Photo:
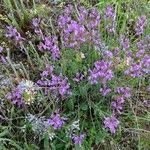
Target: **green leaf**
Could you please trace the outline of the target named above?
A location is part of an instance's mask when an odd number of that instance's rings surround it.
[[[67,105],[70,110],[74,110],[74,103],[73,99],[68,99],[67,101]]]
[[[48,134],[45,134],[44,143],[44,150],[50,150],[49,143],[49,139]]]
[[[86,103],[82,103],[84,104],[81,104],[80,108],[85,111],[88,109],[88,104]]]

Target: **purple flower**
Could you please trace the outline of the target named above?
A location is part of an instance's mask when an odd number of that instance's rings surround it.
[[[102,96],[106,96],[107,94],[111,92],[111,89],[107,87],[103,87],[105,88],[101,88],[100,91],[102,94]]]
[[[67,77],[64,77],[61,75],[58,76],[53,73],[53,66],[49,65],[46,65],[46,69],[41,73],[41,79],[37,81],[37,84],[41,87],[45,89],[45,94],[47,95],[50,90],[55,96],[61,95],[60,96],[63,98],[65,98],[65,96],[71,95],[70,87],[70,83],[69,85]]]
[[[130,48],[129,41],[130,40],[126,37],[124,36],[126,35],[121,35],[121,45],[125,50],[129,48]]]
[[[80,47],[81,44],[85,42],[86,42],[88,35],[88,33],[83,25],[78,24],[77,22],[72,20],[70,23],[64,31],[65,34],[64,41],[65,46],[72,48],[77,47],[77,48]]]
[[[64,11],[67,15],[71,14],[73,9],[73,5],[69,4],[65,7]]]
[[[146,26],[147,22],[146,16],[144,15],[143,15],[139,17],[136,23],[135,32],[136,30],[136,35],[142,35],[144,32],[144,30]]]
[[[111,103],[111,106],[113,110],[114,114],[121,114],[123,110],[124,103],[126,99],[131,97],[131,89],[128,87],[118,87],[115,89],[115,93],[118,95],[114,98],[116,99]]]
[[[131,89],[128,87],[117,87],[115,91],[117,94],[121,95],[126,98],[129,98],[131,95]]]
[[[124,73],[128,75],[130,75],[130,76],[135,78],[136,77],[141,77],[142,76],[141,65],[140,63],[132,63],[127,70],[126,69]]]
[[[114,113],[117,114],[121,114],[123,109],[123,105],[125,100],[123,96],[120,96],[116,97],[116,99],[111,103],[111,107],[112,107]]]
[[[108,5],[105,10],[105,17],[109,17],[113,18],[114,16],[114,12],[115,14],[113,7],[110,5]]]
[[[85,134],[81,134],[78,136],[79,135],[74,135],[73,134],[72,139],[74,143],[75,144],[81,146],[84,138],[85,136]]]
[[[76,73],[75,78],[72,79],[76,82],[80,82],[79,81],[83,80],[84,76],[84,75],[80,73]]]
[[[114,50],[114,52],[113,52],[115,56],[118,56],[120,52],[120,50],[117,46]]]
[[[106,27],[107,31],[113,33],[111,32],[115,32],[116,27],[116,23],[115,18],[116,18],[116,14],[113,7],[110,5],[108,5],[105,10],[104,18],[106,22]]]
[[[104,52],[105,58],[108,58],[109,60],[113,58],[113,53],[110,51],[108,50]]]
[[[48,64],[46,64],[46,67],[44,71],[40,74],[42,78],[49,76],[50,76],[54,73],[53,72],[54,67]]]
[[[141,67],[142,65],[141,70],[143,73],[144,74],[150,74],[150,55],[146,54],[146,56],[145,54],[141,61]]]
[[[89,29],[97,30],[98,25],[99,26],[101,18],[100,14],[96,8],[92,9],[89,13],[89,15],[87,19],[88,19],[88,23],[86,25],[88,28]],[[86,21],[86,18],[85,19]]]
[[[49,87],[51,91],[56,92],[57,92],[63,97],[65,95],[70,95],[71,94],[70,91],[70,85],[68,83],[67,78],[63,79],[62,78],[61,74],[60,76],[52,75],[51,82],[49,84],[50,87]]]
[[[66,47],[79,49],[81,45],[86,43],[90,42],[93,44],[99,44],[100,40],[99,35],[98,28],[100,21],[100,16],[99,12],[95,9],[93,9],[89,11],[82,6],[78,6],[77,8],[79,12],[79,16],[78,14],[77,18],[74,18],[71,12],[75,9],[74,8],[72,5],[68,5],[70,6],[66,7],[64,13],[60,15],[58,19],[58,23],[60,30],[63,42],[63,45]]]
[[[48,119],[48,125],[52,126],[54,129],[59,129],[65,124],[65,120],[67,119],[60,117],[60,114],[56,113],[55,115],[54,113],[52,114],[50,119]]]
[[[104,124],[106,129],[107,127],[113,135],[114,133],[115,135],[116,130],[117,126],[118,128],[119,122],[115,116],[113,115],[110,117],[105,117]]]
[[[143,49],[140,50],[136,52],[136,57],[139,58],[143,56],[145,52],[145,50]]]
[[[56,60],[60,58],[60,50],[58,46],[58,41],[56,36],[51,36],[53,37],[44,37],[44,39],[42,43],[41,41],[39,45],[38,46],[39,50],[42,51],[49,51],[51,53],[53,60]]]
[[[0,61],[4,64],[8,63],[7,62],[6,56],[5,58],[3,55],[0,55]]]
[[[143,103],[146,107],[150,108],[150,100],[144,100]]]
[[[147,92],[148,90],[150,93],[150,84],[147,88]]]
[[[42,39],[44,39],[44,36],[42,31],[40,27],[40,25],[41,19],[39,18],[35,18],[33,19],[32,20],[32,25],[34,29],[34,32]]]
[[[14,37],[18,34],[18,33],[16,28],[12,26],[7,26],[6,28],[8,29],[8,33],[6,33],[6,37],[11,37],[9,38]]]
[[[58,24],[61,29],[66,28],[66,24],[67,24],[71,21],[71,17],[67,15],[64,16],[63,14],[62,16],[60,16],[58,20]]]
[[[20,89],[18,88],[14,89],[10,94],[9,92],[6,96],[7,99],[12,101],[12,103],[19,106],[19,107],[23,105],[22,93]]]
[[[4,48],[0,46],[0,53],[2,53],[3,49]]]
[[[8,26],[6,27],[7,29],[6,37],[12,38],[18,43],[24,40],[24,38],[22,38],[20,34],[15,27],[11,26]]]
[[[77,19],[78,19],[78,20],[81,24],[85,24],[87,21],[88,16],[89,12],[88,11],[85,7],[81,6],[78,6],[79,15]]]
[[[39,27],[41,19],[39,18],[35,18],[33,19],[32,20],[32,25],[35,27]]]
[[[135,59],[130,65],[124,73],[128,75],[130,75],[130,76],[135,78],[136,77],[140,77],[144,75],[148,75],[150,72],[150,55],[145,53],[145,55],[143,51],[142,51],[140,55],[142,56],[140,57]]]
[[[142,40],[138,41],[136,45],[137,45],[137,47],[141,50],[146,50],[144,49],[148,46],[147,45],[144,41],[145,40]]]
[[[91,83],[92,84],[96,84],[100,82],[102,82],[104,84],[108,81],[112,79],[113,77],[113,73],[111,69],[111,62],[106,61],[102,60],[100,61],[98,61],[94,63],[94,67],[95,66],[93,70],[91,71],[90,72],[89,80]]]

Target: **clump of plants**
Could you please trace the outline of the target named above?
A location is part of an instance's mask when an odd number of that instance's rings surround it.
[[[2,4],[2,13],[0,17],[1,24],[0,49],[0,64],[1,68],[0,79],[1,90],[0,91],[0,146],[3,149],[52,149],[56,150],[73,149],[134,149],[150,149],[150,144],[148,138],[150,135],[149,127],[150,123],[149,111],[150,105],[149,100],[150,82],[149,78],[150,74],[150,58],[149,11],[146,7],[150,5],[147,1],[137,3],[139,9],[134,6],[135,0],[125,3],[122,1],[117,2],[111,1],[92,3],[88,1],[81,1],[65,2],[59,1],[27,2],[22,0],[16,1],[5,0]]]

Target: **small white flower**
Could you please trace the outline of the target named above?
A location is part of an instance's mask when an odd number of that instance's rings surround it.
[[[80,130],[79,125],[79,120],[75,121],[74,121],[71,126],[72,129]]]
[[[18,87],[23,90],[33,90],[31,91],[35,90],[34,82],[33,82],[29,80],[23,80],[19,83]]]
[[[53,132],[49,133],[48,133],[50,141],[51,139],[51,142],[54,138],[55,137],[55,133]]]
[[[85,57],[84,53],[81,52],[80,55],[83,60]]]
[[[32,103],[33,103],[35,96],[36,92],[36,88],[34,84],[35,83],[29,80],[23,80],[19,83],[18,87],[22,93],[23,98],[25,102],[25,104],[29,104],[28,105]]]

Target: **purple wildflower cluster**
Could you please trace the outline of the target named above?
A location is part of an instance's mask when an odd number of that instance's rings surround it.
[[[82,134],[78,135],[74,135],[73,134],[72,139],[75,145],[77,145],[81,146],[84,138],[85,136],[85,134]]]
[[[39,51],[44,52],[50,52],[51,56],[54,61],[61,58],[61,47],[65,48],[80,49],[82,45],[86,44],[99,46],[99,51],[102,50],[100,54],[101,60],[96,61],[93,66],[93,69],[89,70],[89,74],[88,81],[92,84],[100,84],[101,86],[99,91],[102,96],[106,96],[110,93],[114,93],[115,97],[112,97],[111,106],[112,115],[103,119],[104,127],[108,129],[113,134],[115,134],[120,122],[119,118],[123,112],[126,100],[131,97],[131,89],[128,87],[118,87],[114,90],[108,86],[110,81],[113,79],[115,74],[122,77],[122,68],[125,69],[123,77],[136,77],[149,76],[150,72],[150,57],[149,53],[150,41],[150,36],[147,36],[146,39],[139,41],[139,36],[143,35],[147,22],[146,16],[140,16],[135,25],[135,30],[136,34],[135,39],[137,38],[138,41],[136,46],[136,50],[132,49],[132,40],[125,35],[120,36],[120,46],[114,49],[114,53],[110,51],[105,44],[101,43],[99,28],[101,17],[97,9],[93,8],[89,10],[80,5],[68,5],[58,17],[55,25],[57,28],[55,35],[54,33],[46,34],[45,30],[41,28],[41,18],[34,18],[32,21],[32,26],[37,40],[38,44],[37,46]],[[68,78],[61,74],[56,74],[54,71],[54,66],[47,64],[44,70],[40,75],[40,78],[37,82],[38,86],[43,90],[47,96],[50,91],[55,98],[64,99],[72,94]],[[31,104],[35,98],[35,87],[33,82],[25,80],[19,83],[11,92],[6,95],[6,98],[19,107],[25,106]],[[35,125],[33,129],[38,130],[42,128],[41,132],[49,132],[49,137],[51,131],[57,131],[57,129],[60,129],[65,125],[67,118],[62,117],[59,112],[53,112],[48,119],[34,117],[36,118],[31,119],[32,125]],[[107,32],[117,35],[116,30],[117,25],[116,20],[116,11],[113,6],[108,5],[105,10],[104,15],[104,24]],[[85,134],[77,134],[80,133],[79,121],[75,121],[68,129],[69,137],[75,145],[81,146],[85,137]],[[18,44],[25,40],[14,26],[7,26],[7,31],[6,36],[14,40]],[[84,74],[77,72],[73,79],[74,83],[78,83],[84,79]],[[79,66],[79,70],[85,69],[89,65],[87,61],[83,61],[83,68]],[[0,46],[0,58],[4,63],[4,58],[2,54],[4,48]],[[86,53],[87,55],[81,52],[80,58],[83,59],[92,53]],[[150,102],[144,99],[143,104],[150,108]],[[114,86],[123,80],[119,78],[114,84]],[[150,91],[150,87],[146,82],[147,91]],[[81,96],[75,93],[75,98]],[[56,134],[52,132],[51,139]],[[124,64],[124,58],[126,62],[127,65]],[[76,63],[72,63],[76,68]],[[115,40],[119,36],[115,36]],[[63,45],[59,46],[60,42]],[[35,116],[30,115],[30,118]],[[35,127],[37,123],[39,126]]]
[[[51,119],[47,119],[47,125],[49,126],[51,126],[55,129],[53,130],[58,130],[59,129],[64,125],[66,120],[67,120],[67,118],[61,117],[59,113],[57,111],[56,113],[52,113],[51,117],[49,118]],[[72,136],[71,134],[71,139],[72,139],[74,144],[77,145],[81,146],[84,138],[85,136],[85,134],[81,134],[79,135],[73,134]],[[75,128],[76,128],[76,124],[75,126],[72,127]],[[78,126],[77,128],[79,128]]]
[[[7,94],[6,98],[12,101],[12,103],[18,106],[19,106],[19,107],[24,105],[23,96],[22,98],[22,93],[21,89],[17,88],[15,88],[12,92]]]
[[[108,5],[105,10],[104,13],[104,18],[106,22],[107,26],[106,24],[106,30],[111,33],[115,33],[116,27],[116,23],[115,18],[116,20],[116,14],[113,7],[110,5]]]
[[[40,24],[40,20],[41,22],[40,18],[33,18],[32,20],[32,24],[35,28],[39,28]]]
[[[120,64],[121,63],[121,59],[120,56],[121,52],[122,52],[120,48],[116,47],[117,48],[114,48],[112,52],[113,52],[113,56],[115,56],[113,58],[116,65],[115,65],[117,68],[117,64]]]
[[[125,35],[121,35],[121,39],[120,37],[121,41],[121,43],[120,41],[122,48],[126,50],[130,48],[130,45],[129,40]]]
[[[33,18],[32,21],[32,25],[34,29],[34,32],[42,38],[43,37],[43,33],[40,27],[40,25],[41,19],[39,18]]]
[[[113,73],[111,69],[112,64],[111,61],[100,60],[100,61],[95,62],[94,65],[94,69],[89,71],[91,72],[90,73],[89,80],[91,83],[92,84],[96,84],[101,82],[101,83],[105,84],[113,78]]]
[[[100,93],[103,95],[101,96],[106,96],[108,94],[112,91],[111,89],[107,87],[102,87],[104,88],[100,88]]]
[[[150,56],[149,55],[145,55],[141,60],[140,62],[136,62],[132,63],[130,67],[125,71],[125,74],[130,75],[130,76],[135,78],[136,77],[140,77],[144,75],[145,73],[145,75],[150,73]]]
[[[119,120],[117,118],[121,113],[123,111],[123,107],[124,103],[127,98],[130,98],[131,94],[131,91],[129,87],[118,87],[115,89],[115,93],[118,95],[114,98],[116,99],[111,103],[111,106],[113,110],[113,115],[110,117],[106,117],[104,118],[104,122],[105,128],[108,128],[113,135],[115,133],[117,128],[119,124]]]
[[[100,21],[100,16],[99,12],[95,9],[90,10],[88,11],[85,7],[81,6],[79,6],[77,7],[78,11],[78,15],[75,17],[74,18],[73,11],[75,9],[73,5],[69,5],[65,7],[64,12],[64,13],[59,16],[58,20],[58,24],[60,31],[62,42],[61,40],[62,44],[66,47],[73,48],[80,48],[81,45],[88,42],[92,42],[92,43],[97,45],[100,44],[100,39],[99,35],[98,28]],[[60,49],[58,45],[58,37],[55,35],[48,36],[43,33],[40,27],[41,19],[37,18],[34,18],[32,21],[32,25],[34,29],[34,31],[40,38],[41,42],[39,43],[38,48],[41,51],[47,51],[51,53],[53,61],[54,60],[58,60],[60,57]]]
[[[78,11],[78,16],[75,18],[73,18],[73,14],[72,13],[74,9],[72,5],[68,5],[64,10],[64,14],[60,15],[58,19],[58,24],[61,31],[61,35],[63,40],[63,44],[65,47],[74,48],[80,48],[81,45],[88,42],[91,42],[95,44],[99,44],[100,41],[99,40],[98,28],[100,21],[100,16],[99,12],[95,9],[89,10],[91,11],[86,10],[83,6],[79,6],[77,7]]]
[[[143,15],[139,17],[136,23],[135,29],[136,33],[136,35],[142,35],[144,32],[145,26],[146,28],[147,20],[145,15]]]
[[[149,49],[150,41],[148,36],[145,41],[147,42],[145,42],[142,40],[141,39],[138,43],[137,41],[137,46],[138,50],[135,53],[135,57],[133,52],[132,52],[133,54],[131,54],[132,56],[133,57],[129,56],[131,61],[129,62],[131,62],[129,66],[125,71],[125,74],[135,78],[136,77],[140,77],[144,75],[148,75],[150,72],[150,60]]]
[[[52,113],[52,114],[50,118],[50,119],[47,120],[48,124],[49,125],[53,127],[55,129],[60,129],[65,123],[66,118],[61,117],[59,113]]]
[[[96,61],[94,64],[94,69],[92,70],[90,70],[90,75],[88,79],[91,83],[92,84],[96,84],[101,83],[102,85],[99,91],[102,95],[102,96],[106,96],[108,94],[112,91],[107,85],[108,81],[112,80],[112,79],[114,76],[112,69],[113,67],[113,53],[109,50],[107,50],[103,52],[103,59],[99,61]]]
[[[60,95],[62,97],[60,98],[65,98],[65,96],[67,96],[71,94],[70,87],[70,85],[69,85],[67,77],[65,77],[65,78],[61,75],[58,76],[53,73],[53,67],[49,65],[47,65],[45,70],[41,73],[41,79],[37,81],[38,85],[41,87],[45,88],[45,94],[49,93],[47,92],[50,91],[56,96]]]
[[[38,45],[39,50],[42,51],[49,51],[51,53],[53,60],[56,60],[60,58],[60,50],[58,46],[58,40],[56,36],[51,36],[53,37],[44,37],[43,42],[39,42],[41,43]]]
[[[113,54],[110,50],[106,50],[105,52],[104,50],[103,56],[105,59],[106,60],[111,62],[112,58],[113,58]]]
[[[60,57],[60,50],[58,44],[58,40],[57,36],[48,36],[44,35],[44,34],[41,29],[40,26],[41,19],[39,18],[34,18],[33,20],[32,18],[32,23],[34,30],[35,33],[39,36],[41,41],[38,46],[38,49],[43,52],[46,51],[50,52],[53,60],[58,60]]]
[[[15,27],[11,26],[7,26],[6,29],[7,27],[7,34],[6,32],[5,36],[11,38],[15,40],[16,44],[24,40],[24,39],[21,35],[17,30]]]
[[[119,122],[115,116],[113,115],[110,117],[105,117],[104,120],[105,118],[104,122],[105,128],[108,128],[112,134],[115,134],[116,130],[117,126],[118,128]]]
[[[121,114],[122,109],[123,111],[123,106],[126,99],[129,98],[130,98],[131,94],[131,89],[128,87],[117,87],[115,91],[115,92],[117,95],[115,98],[115,99],[112,103],[111,105],[113,110],[113,113],[117,115],[117,114]]]

